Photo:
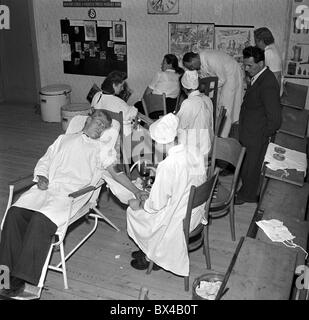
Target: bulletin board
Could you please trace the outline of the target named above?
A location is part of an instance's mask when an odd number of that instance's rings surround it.
[[[61,27],[61,36],[62,56],[64,73],[85,75],[106,76],[112,71],[116,70],[126,72],[127,74],[127,61],[126,22],[121,20],[120,21],[98,20],[77,20],[63,19],[60,21]]]

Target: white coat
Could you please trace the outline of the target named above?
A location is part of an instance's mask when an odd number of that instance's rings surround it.
[[[243,95],[243,84],[244,74],[240,66],[236,60],[224,52],[216,50],[204,50],[199,53],[201,62],[201,67],[200,71],[202,77],[209,76],[218,76],[218,101],[217,106],[218,110],[222,106],[226,107],[227,111],[225,124],[223,129],[222,136],[226,137],[228,135],[231,123],[238,121]]]
[[[207,155],[210,149],[212,140],[214,135],[213,128],[213,104],[210,98],[204,94],[200,93],[199,89],[191,92],[188,96],[188,98],[183,101],[177,115],[179,119],[178,132],[179,132],[178,136],[181,142],[185,144],[192,142],[194,146],[198,148],[203,155]]]
[[[144,210],[133,211],[130,207],[127,210],[127,230],[129,235],[146,255],[150,259],[163,268],[181,276],[187,276],[189,273],[189,259],[183,229],[183,220],[185,216],[188,200],[191,185],[201,185],[206,179],[206,172],[204,164],[203,156],[197,152],[193,152],[183,145],[178,145],[173,147],[169,150],[167,158],[158,165],[155,181],[151,190],[149,198],[145,201]],[[192,230],[198,225],[201,220],[204,211],[202,206],[193,210],[190,228]]]
[[[60,135],[57,139],[48,149],[44,156],[38,162],[34,170],[34,181],[37,181],[37,175],[42,175],[49,179],[48,190],[41,190],[35,185],[23,194],[13,205],[24,208],[41,212],[59,227],[65,223],[69,214],[70,202],[69,194],[87,186],[97,183],[101,175],[101,170],[111,165],[115,160],[115,152],[102,152],[101,142],[90,138],[82,133]],[[74,203],[72,213],[72,217],[81,208],[90,197],[92,193],[88,193],[78,198]]]

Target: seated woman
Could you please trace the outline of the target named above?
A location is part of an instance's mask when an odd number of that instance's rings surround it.
[[[147,269],[149,263],[148,258],[161,267],[174,273],[183,276],[187,276],[189,271],[189,261],[183,228],[183,220],[185,216],[191,185],[201,185],[206,179],[206,170],[203,157],[196,149],[177,143],[178,118],[174,114],[170,113],[153,123],[150,127],[150,134],[152,139],[156,142],[155,147],[161,150],[166,149],[168,156],[158,165],[155,180],[150,192],[149,197],[146,201],[134,199],[129,201],[129,207],[127,210],[127,231],[129,235],[142,250],[132,253],[133,260],[131,262],[131,266],[136,269],[141,270]],[[203,213],[203,208],[199,207],[195,209],[191,219],[191,231],[200,223]]]
[[[167,113],[173,112],[175,108],[178,96],[180,92],[180,88],[179,77],[183,74],[184,70],[179,67],[177,57],[173,54],[166,54],[163,59],[161,65],[161,71],[156,74],[146,89],[145,94],[161,94],[165,93],[166,97],[166,101]],[[144,110],[141,101],[138,101],[134,106],[138,108],[139,112],[144,114]],[[150,114],[151,119],[156,119],[159,115],[163,115],[156,112],[157,113]]]
[[[199,84],[198,73],[195,69],[191,71],[187,70],[182,77],[181,81],[184,91],[188,97],[182,103],[180,109],[176,115],[179,119],[178,137],[182,143],[192,145],[198,148],[201,153],[206,156],[210,150],[214,135],[213,124],[213,104],[211,99],[203,93],[198,90]]]
[[[103,109],[118,113],[122,111],[123,113],[124,124],[126,124],[124,127],[124,134],[126,135],[130,133],[131,127],[131,121],[136,117],[138,110],[134,106],[130,106],[123,100],[119,97],[117,95],[122,91],[127,77],[126,73],[118,71],[113,71],[105,78],[101,86],[101,91],[95,94],[92,100],[91,107],[94,107],[96,109]]]

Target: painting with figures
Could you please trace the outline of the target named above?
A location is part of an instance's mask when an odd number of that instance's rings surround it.
[[[190,51],[197,52],[203,49],[213,49],[214,45],[214,24],[204,23],[177,23],[169,22],[169,53],[172,53],[176,55],[180,63],[184,54]]]
[[[243,61],[242,51],[246,47],[254,44],[254,26],[215,26],[215,49],[225,52],[236,59],[241,65]]]

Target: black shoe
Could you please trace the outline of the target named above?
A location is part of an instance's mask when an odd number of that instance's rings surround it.
[[[148,269],[150,262],[146,260],[145,255],[144,257],[135,259],[133,259],[130,263],[132,267],[138,270],[144,270]],[[159,266],[154,263],[153,266],[152,270],[156,271],[162,269]]]
[[[145,254],[142,250],[139,250],[132,252],[131,256],[133,256],[131,257],[137,259],[145,256]]]

